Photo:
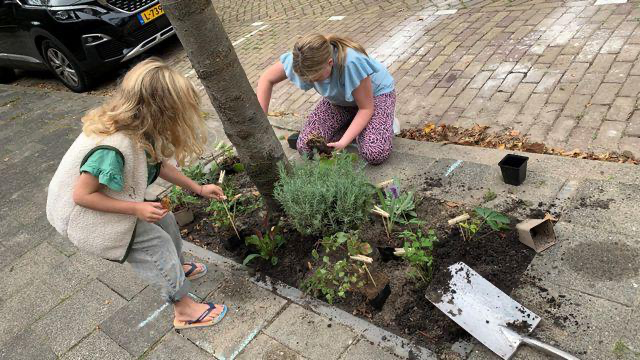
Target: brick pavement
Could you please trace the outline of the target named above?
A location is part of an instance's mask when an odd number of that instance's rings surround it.
[[[466,1],[368,0],[326,1],[296,0],[252,1],[225,0],[216,4],[250,81],[255,85],[262,71],[292,46],[296,36],[312,31],[347,35],[362,43],[373,56],[387,65],[396,80],[398,96],[397,115],[403,126],[417,126],[430,122],[468,126],[475,124],[489,125],[495,130],[512,128],[527,134],[532,140],[563,148],[602,151],[631,151],[640,156],[638,97],[640,90],[640,0],[633,0],[626,4],[594,5],[595,1],[558,1],[544,0],[524,1]],[[286,84],[275,88],[271,110],[276,112],[307,114],[319,98],[313,91],[305,93]],[[184,52],[175,40],[152,51],[197,81]],[[114,84],[109,81],[96,93],[105,94]],[[331,21],[331,16],[344,16],[343,20]]]

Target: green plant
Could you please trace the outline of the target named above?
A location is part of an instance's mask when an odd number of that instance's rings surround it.
[[[218,151],[219,153],[223,158],[232,156],[234,154],[234,150],[233,146],[227,144],[221,141],[219,142],[218,142],[214,148],[214,151]]]
[[[170,190],[168,196],[171,206],[171,210],[179,209],[188,205],[198,203],[199,199],[183,190],[181,187],[174,185]]]
[[[275,266],[278,262],[278,258],[275,254],[275,251],[285,243],[284,237],[278,233],[279,231],[277,227],[271,227],[271,229],[263,234],[258,232],[254,235],[245,238],[245,243],[248,245],[252,245],[256,246],[259,252],[258,254],[251,254],[246,257],[243,262],[244,266],[252,260],[259,257],[271,262],[271,264]]]
[[[359,240],[357,231],[347,233],[339,232],[331,236],[325,237],[319,242],[324,248],[326,253],[334,251],[340,248],[347,250],[348,256],[366,255],[370,254],[372,251],[370,244]]]
[[[433,264],[433,248],[434,244],[437,240],[436,234],[433,230],[429,230],[425,236],[420,229],[414,232],[406,230],[399,234],[399,237],[404,239],[403,252],[402,256],[407,259],[411,267],[409,274],[414,277],[419,277],[422,281],[426,282],[431,279]]]
[[[458,225],[465,241],[473,239],[477,232],[481,230],[486,224],[494,231],[503,231],[509,229],[510,220],[506,215],[487,208],[476,208],[474,211],[474,215],[471,219],[459,223]]]
[[[414,193],[409,191],[401,193],[397,185],[393,183],[385,189],[378,189],[378,196],[380,203],[377,210],[382,210],[382,212],[378,211],[373,211],[375,212],[383,217],[383,221],[388,235],[390,236],[395,223],[404,224],[422,224],[420,220],[416,219],[417,215],[415,211],[414,197]]]
[[[351,262],[346,259],[340,260],[335,263],[331,262],[329,257],[325,255],[322,259],[322,264],[317,270],[302,283],[302,287],[307,293],[311,293],[315,296],[322,294],[331,305],[337,297],[346,298],[346,293],[354,287],[361,287],[364,285],[363,274],[365,273],[362,266]],[[313,250],[312,255],[318,261],[319,255],[316,250]]]
[[[201,163],[197,163],[190,166],[183,168],[182,169],[183,174],[199,184],[215,183],[216,177],[219,171],[217,164],[213,163],[209,171],[205,171],[205,166]]]
[[[490,209],[482,208],[476,208],[474,211],[481,219],[495,231],[501,231],[509,229],[510,220],[507,216],[503,214]]]
[[[497,195],[497,194],[490,189],[488,189],[483,196],[483,198],[484,202],[488,202],[493,200],[496,199]]]
[[[274,190],[274,196],[279,201],[292,224],[296,230],[305,235],[326,235],[358,228],[367,218],[371,204],[374,188],[367,180],[362,168],[362,164],[351,154],[343,153],[327,159],[316,157],[312,160],[304,161],[293,166],[291,172],[287,172],[281,163],[280,168],[280,178]]]

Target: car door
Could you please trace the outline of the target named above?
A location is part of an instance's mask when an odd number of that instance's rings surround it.
[[[18,46],[17,42],[18,38],[18,28],[16,20],[14,16],[15,7],[17,3],[11,0],[0,0],[0,63],[4,65],[11,65],[16,61],[16,57],[18,50]]]

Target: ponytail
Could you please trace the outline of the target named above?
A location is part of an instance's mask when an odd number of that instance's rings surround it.
[[[348,48],[352,49],[368,56],[367,52],[361,45],[350,39],[334,35],[311,34],[303,37],[296,42],[292,51],[294,72],[305,81],[311,82],[312,78],[322,71],[328,60],[332,58],[334,47],[337,51],[336,65],[341,77],[344,70],[344,66],[346,62],[346,56]]]

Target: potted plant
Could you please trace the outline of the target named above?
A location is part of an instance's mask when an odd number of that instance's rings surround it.
[[[171,189],[166,197],[162,199],[163,207],[173,212],[176,220],[179,226],[183,226],[189,224],[195,219],[192,211],[189,207],[190,204],[194,204],[198,202],[198,199],[194,196],[187,193],[180,187],[174,185]]]

